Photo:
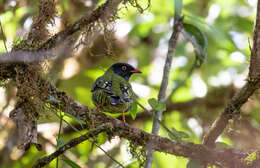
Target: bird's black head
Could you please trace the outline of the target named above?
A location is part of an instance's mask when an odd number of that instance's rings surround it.
[[[141,73],[141,71],[137,69],[136,69],[132,66],[130,64],[124,63],[116,63],[114,64],[109,68],[112,69],[113,72],[121,76],[127,80],[128,81],[130,77],[133,73]]]

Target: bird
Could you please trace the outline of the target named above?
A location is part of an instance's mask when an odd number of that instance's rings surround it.
[[[129,111],[132,107],[134,100],[134,93],[132,89],[130,82],[129,84],[129,79],[133,74],[138,73],[142,73],[141,71],[135,68],[131,65],[127,63],[123,63],[117,62],[119,63],[114,63],[103,75],[96,79],[96,80],[93,85],[91,90],[92,94],[92,99],[93,103],[96,107],[97,112],[98,111],[112,113],[122,113],[122,117],[124,124],[125,122],[125,112]]]

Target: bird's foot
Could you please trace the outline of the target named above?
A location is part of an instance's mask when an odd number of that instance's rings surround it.
[[[125,122],[126,124],[125,117],[125,112],[123,110],[123,115],[122,116],[124,124]]]
[[[100,103],[97,107],[96,105],[96,111],[98,111],[101,106],[101,105]]]

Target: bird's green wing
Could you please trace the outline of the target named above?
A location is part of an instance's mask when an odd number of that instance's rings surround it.
[[[113,94],[112,87],[112,80],[108,80],[105,78],[103,77],[105,76],[102,76],[98,78],[95,82],[92,87],[91,92],[93,92],[97,90],[102,90],[107,93],[109,94]]]
[[[128,99],[131,99],[133,95],[133,93],[130,83],[120,76],[118,75],[114,75],[112,80],[113,82],[112,86],[112,90],[115,92],[113,93],[121,97],[122,101],[128,101]]]
[[[130,83],[120,76],[112,72],[111,73],[107,73],[97,79],[92,87],[91,91],[93,92],[96,90],[102,90],[107,93],[112,95],[123,96],[123,98],[132,97],[133,95],[132,89]]]
[[[97,79],[93,86],[91,90],[92,92],[92,99],[95,105],[101,105],[103,110],[103,111],[112,112],[120,111],[120,112],[124,111],[128,111],[131,107],[133,102],[133,92],[130,83],[125,80],[125,79],[118,75],[113,73],[107,73]]]

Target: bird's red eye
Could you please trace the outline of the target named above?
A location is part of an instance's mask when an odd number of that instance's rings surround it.
[[[124,71],[128,68],[126,66],[122,66],[122,70]]]

